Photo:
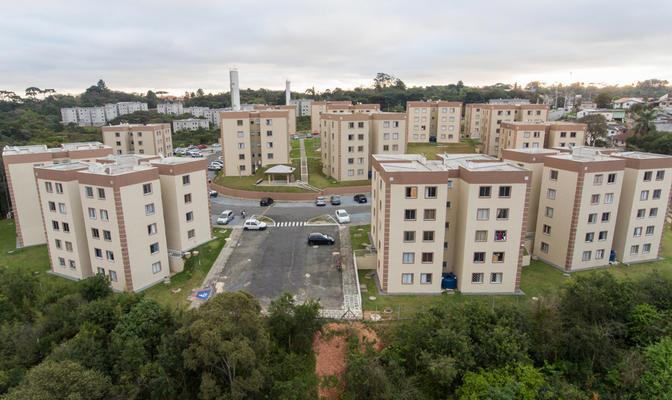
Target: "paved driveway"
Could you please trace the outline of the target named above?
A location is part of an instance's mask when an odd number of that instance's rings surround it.
[[[272,227],[264,231],[244,231],[237,246],[226,263],[221,277],[216,285],[225,291],[246,290],[255,296],[265,308],[284,291],[292,292],[300,302],[308,298],[316,299],[320,298],[322,306],[326,308],[340,308],[343,303],[341,272],[337,271],[332,262],[332,252],[340,251],[340,244],[337,226],[313,227],[295,227]],[[307,241],[308,233],[316,231],[325,233],[337,239],[334,246],[308,246]]]

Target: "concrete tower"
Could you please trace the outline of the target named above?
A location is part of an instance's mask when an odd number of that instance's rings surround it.
[[[286,105],[290,105],[291,95],[290,84],[290,80],[286,80]]]
[[[238,72],[235,68],[230,71],[230,84],[231,102],[233,111],[240,111],[240,102],[239,85]]]

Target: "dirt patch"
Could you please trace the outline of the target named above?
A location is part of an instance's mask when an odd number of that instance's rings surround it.
[[[383,347],[375,331],[360,323],[349,324],[345,323],[331,323],[323,326],[323,332],[316,334],[313,344],[313,349],[316,355],[316,373],[320,379],[319,398],[329,400],[338,400],[343,389],[343,376],[346,366],[346,346],[347,332],[348,328],[355,329],[357,335],[361,342],[362,350],[365,348],[365,341],[373,343],[373,346],[376,351],[380,351]]]

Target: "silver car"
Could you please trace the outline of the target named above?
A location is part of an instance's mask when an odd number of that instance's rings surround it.
[[[227,225],[231,220],[232,222],[234,218],[234,214],[232,210],[225,210],[218,216],[217,220],[217,224],[223,225]]]

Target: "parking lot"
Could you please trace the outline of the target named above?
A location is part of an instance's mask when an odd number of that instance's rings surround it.
[[[340,242],[337,226],[307,227],[271,227],[264,231],[244,231],[236,248],[228,260],[216,285],[218,290],[230,291],[245,290],[254,295],[265,308],[284,291],[293,292],[299,302],[309,298],[320,299],[324,308],[341,308],[343,301],[341,274],[333,263],[332,252],[340,252]],[[336,245],[309,246],[306,241],[310,232],[321,232],[336,238]]]

